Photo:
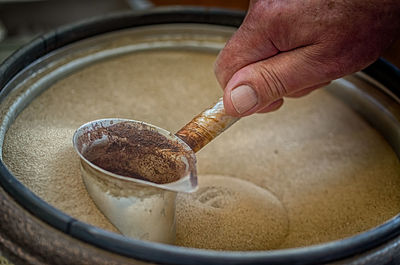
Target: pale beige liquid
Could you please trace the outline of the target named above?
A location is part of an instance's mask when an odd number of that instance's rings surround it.
[[[271,249],[303,246],[347,237],[381,224],[398,213],[400,209],[400,164],[394,153],[382,137],[361,118],[343,103],[325,91],[321,90],[301,99],[287,100],[283,108],[274,113],[249,117],[241,120],[197,154],[200,186],[200,193],[209,190],[205,194],[177,195],[177,244],[205,248],[230,249]],[[117,231],[98,210],[88,195],[80,177],[78,156],[74,152],[71,141],[73,133],[82,123],[101,118],[118,117],[145,121],[174,132],[222,95],[212,72],[215,56],[202,53],[175,51],[155,51],[124,56],[88,67],[58,82],[40,96],[20,115],[7,133],[4,150],[4,160],[18,179],[44,200],[75,218],[111,231]],[[221,190],[216,198],[210,193],[213,189]],[[225,178],[237,178],[245,181],[224,181]],[[215,184],[212,177],[217,175]]]

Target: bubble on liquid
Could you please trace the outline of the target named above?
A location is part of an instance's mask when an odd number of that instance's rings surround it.
[[[179,194],[177,198],[177,245],[199,248],[225,250],[265,250],[278,248],[288,234],[289,226],[287,211],[279,199],[271,192],[248,181],[227,176],[215,175],[200,175],[199,180],[199,188],[197,192],[190,194]]]

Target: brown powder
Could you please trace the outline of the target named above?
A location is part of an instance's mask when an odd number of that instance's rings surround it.
[[[152,128],[144,124],[128,122],[120,122],[107,127],[95,126],[85,131],[77,141],[80,147],[84,142],[88,147],[83,152],[84,157],[94,164],[106,170],[119,175],[150,181],[155,183],[162,184],[173,182],[185,176],[188,169],[184,161],[188,161],[194,167],[194,163],[191,158],[191,154],[187,151],[176,141],[172,141]]]
[[[240,183],[218,182],[224,194],[236,194],[234,198],[243,198],[243,203],[234,204],[239,199],[217,202],[223,205],[238,205],[235,210],[220,209],[198,202],[198,194],[177,196],[177,245],[195,245],[205,248],[238,249],[256,249],[298,247],[347,237],[379,225],[398,213],[400,209],[400,164],[394,152],[381,136],[366,122],[340,101],[325,91],[319,90],[304,98],[293,100],[288,99],[280,111],[265,115],[255,115],[242,119],[200,151],[197,157],[200,184],[208,187],[211,176],[228,176],[253,183],[239,190]],[[175,132],[222,94],[212,71],[215,58],[213,54],[179,51],[155,51],[128,55],[92,65],[58,82],[45,92],[24,110],[7,133],[4,149],[4,161],[18,179],[39,196],[57,208],[83,221],[113,231],[117,231],[98,210],[88,195],[80,177],[79,160],[72,147],[71,141],[74,130],[88,121],[110,117],[116,117],[141,120]],[[263,193],[267,197],[264,209],[271,207],[271,215],[256,212],[256,205],[252,205]],[[282,212],[279,203],[287,210],[287,218],[276,218],[284,222],[289,221],[287,236],[282,237],[284,223],[278,224],[272,218]],[[253,197],[252,192],[254,185],[265,191]],[[260,225],[265,217],[272,230],[269,235],[267,226]],[[246,226],[243,221],[253,220],[252,225]],[[244,239],[249,240],[248,247],[244,243]]]

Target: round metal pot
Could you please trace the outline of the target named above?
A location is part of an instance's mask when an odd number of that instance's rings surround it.
[[[244,252],[207,250],[187,248],[133,239],[103,230],[75,219],[60,211],[42,200],[16,179],[1,159],[0,164],[0,252],[16,264],[129,264],[152,263],[175,264],[367,264],[400,264],[400,214],[379,226],[360,234],[345,239],[302,248],[267,251],[250,251]],[[146,31],[158,31],[208,33],[215,41],[206,43],[200,39],[195,46],[192,40],[181,43],[181,48],[198,49],[198,43],[202,43],[200,48],[217,50],[224,46],[220,36],[226,38],[240,25],[244,17],[244,13],[217,9],[185,8],[168,8],[131,13],[116,14],[93,19],[64,27],[41,36],[19,50],[6,60],[0,67],[0,99],[3,106],[7,103],[8,97],[20,84],[38,76],[56,66],[58,61],[71,49],[92,47],[92,51],[103,47],[94,45],[110,38],[109,34],[123,34],[132,30],[146,39]],[[361,73],[357,73],[357,78],[370,85],[360,87],[345,83],[340,90],[331,91],[357,111],[385,137],[398,156],[400,155],[400,116],[399,97],[400,71],[385,61],[380,59]],[[3,117],[0,133],[1,147],[6,132],[17,116],[30,102],[55,80],[78,68],[111,56],[123,55],[138,49],[149,49],[148,45],[123,45],[119,47],[102,52],[97,51],[96,56],[83,56],[71,64],[65,64],[61,73],[41,79],[42,87],[30,92],[18,103],[1,109],[8,114]],[[177,45],[172,41],[160,41],[156,48],[167,48],[171,45]]]

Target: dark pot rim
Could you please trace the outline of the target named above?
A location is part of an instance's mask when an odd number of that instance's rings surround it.
[[[9,195],[28,211],[41,220],[70,236],[111,252],[145,261],[174,264],[310,264],[325,263],[353,256],[365,252],[394,238],[400,234],[400,214],[381,225],[365,232],[345,239],[302,248],[267,251],[254,251],[242,252],[205,250],[181,247],[137,240],[103,230],[75,219],[50,205],[37,196],[14,177],[1,159],[0,164],[0,184]],[[10,91],[3,91],[4,86],[20,71],[39,58],[52,51],[71,43],[93,36],[117,30],[148,25],[179,23],[195,23],[239,27],[245,15],[243,12],[229,10],[208,8],[171,7],[159,8],[137,12],[123,12],[95,18],[59,28],[37,38],[17,51],[0,65],[0,85],[2,98],[6,96]],[[396,85],[400,84],[400,71],[382,58],[362,71],[387,87],[396,97],[400,98],[400,91],[396,90]]]

